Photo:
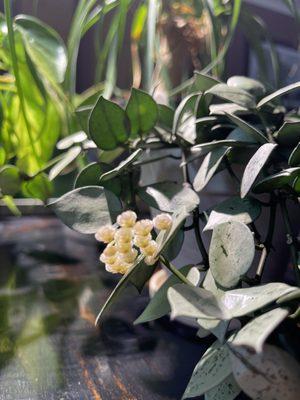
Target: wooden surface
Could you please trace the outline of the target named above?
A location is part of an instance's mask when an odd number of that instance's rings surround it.
[[[24,217],[7,219],[0,222],[0,400],[67,400],[71,399],[114,400],[147,400],[180,399],[192,371],[205,349],[203,343],[194,338],[194,332],[166,320],[142,326],[133,326],[132,322],[140,313],[148,300],[147,291],[140,297],[131,288],[116,307],[107,313],[100,328],[94,328],[95,315],[116,283],[116,277],[103,271],[98,262],[98,252],[94,241],[82,235],[75,234],[52,217]]]

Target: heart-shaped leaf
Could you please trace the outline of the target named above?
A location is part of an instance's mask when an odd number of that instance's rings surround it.
[[[263,144],[268,142],[268,140],[265,136],[262,131],[246,122],[237,116],[232,114],[226,113],[227,117],[242,130],[253,137],[258,143],[262,143]]]
[[[282,308],[276,308],[253,319],[248,323],[234,335],[230,341],[231,344],[235,346],[245,346],[253,350],[257,353],[263,352],[263,346],[265,342],[268,337],[284,319],[288,316],[289,312],[288,309]]]
[[[236,196],[234,196],[226,200],[213,207],[210,214],[206,225],[203,230],[209,230],[222,223],[231,221],[235,221],[243,223],[248,224],[252,222],[260,216],[261,210],[261,205],[256,199],[249,197],[245,199],[242,199]]]
[[[217,97],[234,103],[248,109],[252,109],[256,107],[255,99],[252,95],[244,90],[234,87],[229,86],[223,83],[220,83],[215,85],[205,92],[205,96],[209,95],[213,95]]]
[[[143,151],[142,149],[138,149],[135,151],[128,157],[124,160],[116,167],[105,173],[100,176],[100,182],[104,182],[112,179],[120,175],[131,168],[136,160],[142,155]]]
[[[227,85],[231,87],[234,87],[245,90],[255,96],[260,97],[264,95],[266,91],[265,87],[261,82],[254,79],[242,76],[231,76],[227,81]]]
[[[26,51],[38,70],[51,81],[62,83],[63,82],[67,65],[67,52],[63,41],[57,33],[53,29],[32,16],[24,15],[20,15],[15,18],[17,28],[20,32],[25,45]]]
[[[267,96],[260,100],[261,101],[257,104],[257,108],[260,108],[269,102],[274,100],[282,96],[295,90],[296,90],[300,89],[300,82],[295,82],[297,83],[291,84],[276,91]]]
[[[135,138],[149,132],[155,125],[157,121],[158,117],[158,107],[156,103],[150,95],[143,91],[138,89],[132,88],[131,93],[126,109],[126,114],[129,119],[130,123],[130,137]]]
[[[73,146],[75,147],[71,147],[64,155],[63,158],[54,165],[49,172],[49,180],[51,181],[55,179],[61,172],[73,162],[74,162],[81,152],[81,147],[79,146]]]
[[[199,203],[199,197],[191,188],[180,185],[173,182],[163,182],[139,188],[138,193],[141,198],[151,207],[167,212],[174,212],[180,208],[185,206],[188,211],[192,211]]]
[[[232,373],[228,377],[216,386],[205,393],[205,400],[232,400],[236,399],[241,390],[236,381]]]
[[[250,160],[246,166],[242,179],[241,186],[241,197],[244,198],[248,194],[252,187],[257,177],[273,151],[277,145],[270,143],[266,143],[260,147]]]
[[[157,123],[163,128],[167,128],[168,130],[172,130],[174,116],[174,112],[175,113],[173,109],[167,106],[162,104],[158,104],[158,119]]]
[[[279,130],[274,134],[274,138],[276,139],[279,144],[290,147],[292,146],[296,146],[300,140],[300,122],[298,121],[290,122],[288,121],[283,124]]]
[[[267,177],[261,180],[254,186],[253,190],[255,193],[259,193],[270,192],[276,189],[280,189],[285,187],[286,186],[287,186],[293,182],[295,178],[299,177],[300,173],[300,167],[295,167],[297,168],[290,168],[282,171],[278,173]]]
[[[231,374],[231,368],[229,352],[227,348],[216,341],[204,354],[196,366],[194,370],[191,378],[183,396],[183,399],[202,395],[203,394],[222,382]]]
[[[231,288],[237,285],[241,278],[249,269],[254,258],[255,250],[254,238],[249,228],[243,223],[235,221],[230,221],[216,226],[213,231],[209,252],[210,269],[214,278],[219,285],[225,288]]]
[[[81,233],[90,234],[94,233],[103,225],[111,223],[111,212],[115,215],[119,214],[121,211],[121,205],[117,197],[109,191],[105,192],[104,188],[95,186],[89,186],[81,188],[75,189],[67,193],[52,203],[48,205],[64,223],[69,227]]]
[[[0,168],[0,193],[3,195],[7,195],[14,196],[20,189],[20,188],[22,181],[19,170],[16,166],[10,165],[6,165]]]
[[[126,142],[129,136],[129,133],[127,128],[128,122],[125,112],[120,106],[100,96],[91,113],[89,119],[89,132],[92,139],[101,150],[112,150],[118,147],[118,145]]]
[[[193,184],[194,188],[197,192],[202,190],[207,184],[213,176],[217,170],[223,159],[228,153],[230,151],[230,147],[222,147],[213,150],[205,156],[205,157],[194,179]]]
[[[298,143],[298,144],[292,152],[289,158],[288,163],[291,167],[295,167],[300,166],[300,143]]]
[[[195,71],[194,73],[192,90],[193,92],[195,91],[204,92],[208,90],[217,84],[221,83],[220,81],[208,75],[202,73],[198,71]]]
[[[173,274],[172,274],[156,293],[153,298],[152,298],[143,312],[136,320],[134,323],[137,324],[148,322],[159,318],[170,313],[171,309],[167,297],[167,293],[168,289],[177,283],[181,283],[180,282],[179,278]],[[187,265],[187,266],[180,268],[180,271],[185,277],[191,269],[193,265]]]
[[[284,351],[277,347],[270,345],[265,345],[262,353],[253,353],[253,350],[242,347],[237,347],[231,348],[230,356],[231,360],[233,374],[238,384],[242,389],[250,398],[255,399],[272,400],[277,399],[296,400],[299,396],[300,366],[294,358]]]

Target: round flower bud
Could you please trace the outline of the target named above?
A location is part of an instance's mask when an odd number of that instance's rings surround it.
[[[107,225],[100,227],[99,230],[98,230],[95,235],[96,240],[100,242],[109,243],[114,240],[114,236],[116,231],[116,228],[111,225]]]
[[[161,230],[167,230],[171,228],[172,224],[172,217],[168,214],[164,213],[156,216],[153,220],[154,225],[156,229]]]
[[[151,240],[148,245],[148,246],[141,248],[142,253],[147,256],[154,256],[156,253],[158,249],[158,247],[157,243],[153,240]]]
[[[124,212],[117,217],[117,222],[121,227],[125,227],[132,228],[135,224],[137,217],[136,213],[133,211],[129,210]]]
[[[131,249],[130,251],[122,254],[120,254],[119,258],[123,261],[127,263],[133,263],[137,257],[138,255],[138,251],[135,249]]]
[[[117,259],[116,256],[106,256],[106,255],[102,253],[99,258],[102,263],[107,264],[112,264],[117,261],[115,260]]]
[[[103,251],[103,253],[101,253],[108,257],[111,257],[116,255],[117,251],[117,249],[115,245],[110,243],[110,244],[107,245]]]
[[[134,233],[137,235],[141,235],[145,236],[149,234],[153,228],[153,223],[151,220],[147,219],[144,219],[137,222],[136,223],[134,227]]]
[[[132,240],[133,232],[131,228],[121,227],[115,232],[114,239],[115,239],[117,243],[124,243],[129,242]]]
[[[153,239],[152,238],[151,234],[147,234],[149,235],[135,235],[134,238],[134,245],[140,248],[148,246],[149,242]]]
[[[131,251],[132,249],[132,242],[117,242],[117,251],[120,253],[127,253]]]
[[[152,256],[146,256],[144,260],[145,264],[150,266],[155,264],[157,262],[157,258],[156,258]]]

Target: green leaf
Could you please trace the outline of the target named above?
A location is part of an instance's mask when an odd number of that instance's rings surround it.
[[[255,245],[253,236],[249,228],[243,223],[235,221],[230,221],[218,225],[214,228],[211,242],[209,252],[210,269],[215,280],[221,287],[227,288],[231,288],[237,285],[241,278],[249,269],[252,263],[255,253]]]
[[[49,199],[54,189],[54,185],[49,180],[46,174],[42,173],[29,180],[24,181],[22,184],[22,190],[23,194],[27,197],[40,199],[44,202],[48,199]]]
[[[265,94],[266,90],[265,86],[259,81],[254,79],[243,76],[231,76],[227,81],[227,85],[231,87],[235,87],[241,89],[242,89],[257,97],[261,97]]]
[[[158,118],[158,107],[156,103],[150,95],[143,91],[138,89],[132,88],[131,93],[126,109],[126,114],[129,119],[130,123],[130,137],[133,138],[140,137],[147,133],[154,128]]]
[[[131,168],[136,160],[142,155],[143,151],[142,149],[138,149],[132,153],[129,157],[124,160],[115,168],[101,175],[100,180],[100,182],[104,182],[111,179],[116,177],[122,174]]]
[[[201,97],[201,93],[192,93],[184,98],[180,103],[176,109],[175,112],[173,122],[172,132],[174,134],[178,133],[178,130],[183,118],[183,117],[187,111],[194,110],[195,105],[198,98]]]
[[[223,159],[228,153],[230,151],[230,147],[222,147],[213,150],[207,154],[202,163],[194,179],[193,186],[197,192],[202,190],[207,184],[216,172]]]
[[[257,104],[257,108],[260,108],[269,102],[274,100],[286,94],[296,90],[300,89],[300,82],[296,82],[280,89],[265,97]]]
[[[20,189],[22,181],[19,169],[15,166],[10,165],[6,165],[0,168],[0,192],[3,196],[4,195],[14,196]]]
[[[294,400],[299,397],[299,389],[300,367],[297,361],[290,355],[286,352],[275,346],[269,345],[265,345],[262,353],[253,353],[253,350],[242,347],[237,347],[231,348],[230,356],[233,374],[238,384],[245,393],[253,399],[259,399],[268,400],[279,399]]]
[[[225,222],[234,221],[240,222],[245,224],[249,224],[259,217],[261,210],[261,205],[256,199],[249,197],[245,199],[241,199],[240,197],[234,196],[226,200],[213,207],[206,225],[203,230],[204,231],[212,229],[218,225]]]
[[[247,164],[243,174],[241,185],[241,197],[244,198],[248,194],[252,187],[257,177],[269,158],[271,154],[277,145],[270,143],[266,143],[260,147]]]
[[[50,180],[54,180],[63,170],[76,160],[76,158],[80,155],[81,151],[81,147],[79,146],[75,146],[71,148],[70,148],[65,154],[63,158],[54,165],[49,172],[49,178]]]
[[[283,124],[279,130],[274,134],[274,138],[276,139],[279,144],[286,146],[293,147],[291,146],[296,146],[300,140],[300,123],[299,121],[295,122],[288,122],[288,121]]]
[[[3,147],[0,147],[0,167],[1,167],[5,164],[6,158],[6,153]]]
[[[108,100],[104,99],[104,97],[100,96],[91,113],[89,119],[89,132],[92,139],[101,150],[112,150],[119,146],[118,145],[126,142],[129,136],[129,132],[127,128],[128,122],[125,112],[120,106]]]
[[[183,245],[184,239],[184,231],[181,229],[179,229],[176,234],[172,239],[162,254],[170,261],[174,260],[177,257],[181,250]]]
[[[87,141],[87,136],[85,132],[81,131],[79,131],[62,139],[58,141],[56,146],[58,150],[63,150],[67,149],[76,144],[84,142],[86,139]]]
[[[291,167],[295,167],[300,166],[300,143],[298,143],[298,144],[294,149],[291,154],[289,158],[288,163]]]
[[[241,89],[233,87],[228,86],[228,84],[220,83],[215,85],[211,88],[205,92],[205,96],[209,95],[213,95],[224,100],[232,102],[248,109],[254,109],[256,106],[255,100],[253,96],[247,92]]]
[[[100,185],[99,178],[106,172],[110,171],[110,166],[106,164],[94,162],[88,165],[80,171],[75,180],[74,188],[77,188],[86,186],[102,186],[107,189],[114,193],[115,195],[119,197],[121,193],[121,183],[120,179],[116,177],[112,179],[101,183]]]
[[[157,123],[164,128],[166,128],[170,130],[172,130],[174,115],[174,110],[170,107],[162,104],[158,104],[158,119]]]
[[[109,192],[109,205],[104,188],[95,186],[88,186],[70,191],[55,201],[49,204],[49,206],[62,221],[69,227],[81,233],[88,234],[93,234],[103,225],[112,223],[111,222],[110,208],[113,207],[113,211],[117,214],[121,211],[121,206],[116,196]]]
[[[168,290],[168,297],[171,307],[173,317],[182,316],[186,316],[197,319],[202,318],[212,320],[216,319],[225,320],[230,320],[234,318],[238,318],[251,313],[266,306],[286,294],[291,293],[298,289],[283,283],[277,283],[272,283],[246,288],[230,290],[216,295],[207,290],[200,288],[182,284],[177,284]]]
[[[216,319],[212,319],[198,318],[197,321],[200,327],[207,331],[211,333],[222,343],[224,342],[225,336],[229,325],[229,321]]]
[[[199,203],[199,198],[197,194],[190,188],[173,182],[163,182],[138,188],[138,194],[142,199],[146,203],[151,207],[167,212],[174,212],[180,208],[185,206],[188,211],[194,210]]]
[[[257,128],[251,125],[235,115],[227,113],[226,112],[227,117],[242,130],[244,131],[253,137],[258,143],[262,143],[263,144],[268,142],[268,140],[265,136],[264,133]]]
[[[229,344],[236,346],[245,346],[253,350],[257,353],[261,353],[263,350],[263,346],[267,338],[288,315],[290,310],[283,308],[276,308],[253,319],[249,322],[232,337]]]
[[[15,19],[17,29],[20,31],[27,52],[32,61],[43,76],[44,74],[50,81],[62,83],[63,82],[67,65],[67,58],[66,49],[62,40],[55,30],[50,27],[36,18],[26,15],[18,15]]]
[[[194,74],[192,89],[193,92],[205,92],[210,89],[215,85],[220,83],[220,81],[206,74],[202,73],[198,71],[195,71]]]
[[[228,349],[217,341],[204,353],[204,354],[196,366],[194,370],[191,378],[183,396],[183,399],[193,397],[200,396],[222,382],[231,374],[231,367],[229,353]]]
[[[224,148],[224,146],[229,147],[239,147],[244,148],[248,146],[252,146],[254,143],[252,142],[233,139],[228,138],[223,140],[218,140],[206,143],[203,143],[193,146],[192,149],[193,152],[201,151],[200,155],[202,155],[213,150],[221,148],[221,147]]]
[[[177,283],[181,283],[178,277],[173,274],[172,273],[167,280],[160,288],[155,294],[153,298],[150,301],[147,306],[139,317],[135,320],[134,324],[138,324],[147,322],[158,319],[165,315],[170,314],[171,310],[167,297],[167,293],[168,289]],[[187,276],[188,272],[192,269],[192,265],[186,265],[178,270],[185,276]]]
[[[228,377],[216,386],[205,393],[205,400],[232,400],[236,399],[236,398],[241,391],[241,390],[236,381],[232,373]]]
[[[254,186],[253,190],[255,193],[259,193],[270,192],[276,189],[281,189],[287,186],[293,182],[295,178],[299,176],[300,172],[300,167],[295,167],[297,168],[290,168],[282,171],[273,175],[267,177],[261,180]]]

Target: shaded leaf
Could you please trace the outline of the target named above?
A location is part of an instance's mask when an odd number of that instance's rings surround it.
[[[203,230],[203,231],[212,229],[216,226],[222,223],[230,221],[235,221],[240,222],[245,224],[249,224],[259,217],[261,210],[261,205],[256,199],[249,197],[245,199],[242,199],[236,196],[234,196],[226,200],[213,207],[208,219],[207,223]]]
[[[273,151],[277,145],[270,143],[266,143],[260,147],[250,160],[246,166],[242,179],[241,186],[241,197],[244,198],[248,194],[252,187],[257,177]]]
[[[267,338],[288,315],[289,313],[288,309],[280,308],[276,308],[253,319],[237,332],[230,341],[231,344],[235,346],[245,346],[253,350],[257,353],[263,352],[263,346]]]
[[[300,123],[299,121],[295,122],[288,122],[288,121],[283,124],[279,130],[274,134],[274,137],[279,144],[291,147],[292,146],[296,146],[300,140]]]
[[[7,195],[14,196],[20,189],[20,188],[22,181],[19,170],[16,166],[10,165],[6,165],[0,168],[0,193],[3,195]]]
[[[214,86],[220,83],[220,81],[210,76],[197,71],[195,71],[193,81],[192,91],[195,91],[204,92],[208,90]]]
[[[205,400],[234,400],[238,395],[241,391],[241,390],[236,381],[232,373],[228,377],[216,386],[205,393]]]
[[[116,104],[108,100],[104,99],[104,97],[100,96],[91,113],[89,119],[89,132],[92,139],[101,150],[112,150],[118,147],[118,145],[126,142],[128,138],[129,134],[127,127],[128,124],[127,117],[124,110]]]
[[[184,239],[184,231],[181,229],[179,229],[176,234],[172,239],[166,249],[164,250],[162,254],[170,261],[174,260],[177,257],[181,250],[183,245]]]
[[[207,91],[205,92],[205,96],[209,95],[213,95],[217,97],[237,104],[248,109],[252,109],[256,107],[255,99],[252,95],[245,91],[241,89],[233,87],[228,86],[228,84],[220,83],[215,85]]]
[[[227,117],[235,124],[241,129],[253,137],[258,143],[262,143],[263,144],[268,142],[268,140],[265,136],[264,133],[257,128],[252,125],[251,125],[243,120],[237,116],[232,114],[226,113]]]
[[[49,199],[54,189],[53,183],[49,181],[49,180],[46,174],[42,173],[29,180],[27,180],[22,183],[22,190],[23,194],[27,197],[39,199],[44,202],[48,199]]]
[[[131,168],[136,160],[142,155],[143,151],[142,149],[138,149],[135,151],[128,157],[124,160],[116,167],[105,173],[101,175],[100,180],[100,182],[104,182],[120,175],[125,171]]]
[[[177,184],[173,182],[161,182],[163,183],[158,183],[139,188],[138,191],[139,196],[151,207],[167,212],[173,212],[177,210],[181,207],[185,206],[188,211],[192,211],[199,203],[199,197],[191,188]]]
[[[193,186],[196,191],[201,191],[207,184],[213,176],[217,170],[223,159],[231,149],[228,147],[222,147],[213,150],[205,156],[205,157],[194,179]]]
[[[294,179],[299,176],[300,172],[300,167],[296,167],[298,168],[290,168],[282,171],[273,175],[267,177],[261,180],[254,186],[253,191],[256,193],[260,193],[269,192],[274,190],[283,188],[293,182]]]
[[[228,349],[217,341],[204,353],[204,354],[196,366],[194,370],[191,378],[183,396],[183,399],[202,395],[203,394],[217,385],[222,382],[231,374],[231,367],[229,353]]]
[[[88,186],[81,188],[75,189],[65,194],[55,201],[49,204],[49,206],[62,221],[69,227],[81,233],[90,234],[94,233],[103,225],[111,223],[111,218],[110,211],[112,207],[117,215],[122,210],[119,201],[113,193],[107,192],[110,196],[108,205],[108,202],[104,188],[95,186]]]
[[[170,129],[168,130],[172,130],[174,114],[175,113],[173,109],[170,107],[162,104],[158,104],[158,119],[157,123],[161,126]]]
[[[298,143],[298,144],[292,152],[289,158],[288,163],[291,167],[295,167],[300,166],[300,143]]]
[[[156,103],[150,95],[143,91],[138,89],[132,88],[131,93],[126,109],[126,115],[128,116],[130,123],[130,136],[133,138],[137,137],[149,132],[155,125],[157,121],[158,117],[158,108]]]
[[[284,351],[277,347],[269,345],[265,345],[262,353],[253,353],[253,351],[244,347],[231,347],[231,352],[230,356],[231,360],[233,374],[238,384],[247,395],[254,399],[270,400],[279,399],[294,400],[298,398],[299,392],[300,366],[294,358]]]
[[[257,108],[260,108],[269,102],[274,100],[282,96],[295,90],[296,90],[300,89],[300,82],[296,82],[296,83],[291,84],[280,89],[274,92],[260,100],[261,101],[257,104]]]

